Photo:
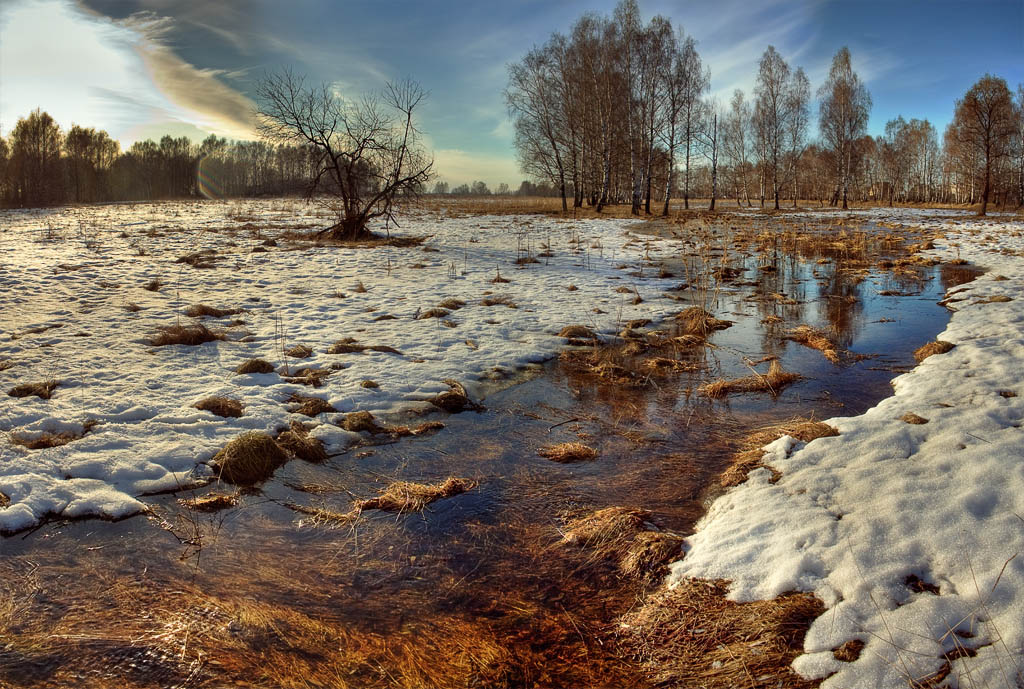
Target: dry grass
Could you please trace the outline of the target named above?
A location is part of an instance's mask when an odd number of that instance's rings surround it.
[[[218,318],[230,315],[235,315],[241,313],[242,309],[235,308],[221,309],[200,303],[190,306],[185,312],[186,316],[195,318],[204,317],[211,317]]]
[[[14,366],[13,362],[9,360],[0,360],[0,371],[8,370]]]
[[[203,512],[214,512],[235,506],[238,502],[238,498],[237,494],[232,494],[215,491],[202,496],[198,496],[191,499],[181,499],[177,502],[188,509]]]
[[[242,434],[233,439],[214,456],[211,463],[214,467],[218,479],[237,485],[252,485],[262,482],[271,476],[276,469],[287,462],[287,455],[269,435],[258,431],[251,431]]]
[[[503,305],[513,309],[518,308],[517,304],[512,300],[512,298],[506,295],[491,295],[483,298],[481,301],[481,306],[494,306]]]
[[[359,344],[354,338],[344,338],[334,343],[328,350],[329,354],[361,353],[367,351],[390,353],[399,355],[403,354],[398,350],[386,345],[365,345]]]
[[[763,427],[747,435],[740,443],[741,449],[732,459],[730,465],[720,477],[720,484],[726,488],[738,485],[746,480],[750,472],[758,468],[767,468],[773,473],[772,482],[776,481],[781,475],[774,469],[763,464],[763,447],[784,436],[789,436],[807,444],[818,438],[837,436],[839,430],[823,422],[798,418],[788,421]]]
[[[31,396],[35,396],[45,400],[51,399],[54,390],[60,385],[60,381],[55,379],[49,379],[41,382],[20,384],[7,391],[9,396],[17,398],[23,398]]]
[[[367,411],[357,411],[346,414],[340,426],[345,430],[351,432],[366,432],[372,434],[386,433],[386,429],[377,424],[371,413]]]
[[[144,285],[143,288],[148,291],[155,292],[159,291],[162,287],[164,283],[158,278],[154,278]]]
[[[226,418],[237,418],[242,416],[244,408],[242,401],[220,396],[212,396],[203,399],[193,405],[197,409],[207,411],[215,415]]]
[[[675,317],[683,334],[704,337],[714,331],[727,328],[732,325],[732,321],[716,319],[706,310],[697,306],[692,306],[679,313]]]
[[[212,249],[204,249],[199,251],[181,256],[175,262],[181,264],[186,264],[196,268],[202,269],[215,267],[214,263],[217,259],[216,250]]]
[[[787,333],[786,338],[813,349],[820,351],[831,363],[838,364],[840,361],[839,353],[837,347],[827,336],[824,332],[807,325],[801,325]]]
[[[467,479],[450,477],[440,484],[423,484],[400,481],[389,484],[381,494],[373,498],[356,501],[355,510],[359,512],[371,509],[403,513],[422,510],[429,504],[438,500],[461,494],[475,487],[476,483]]]
[[[598,454],[596,450],[586,445],[576,442],[567,442],[543,447],[538,450],[538,454],[542,457],[561,463],[568,463],[591,460],[595,458]]]
[[[699,391],[711,398],[720,398],[733,393],[756,392],[767,392],[776,395],[787,386],[797,381],[802,377],[798,374],[784,371],[780,363],[776,360],[772,360],[767,373],[763,375],[755,372],[750,376],[729,380],[721,379],[700,386]]]
[[[360,387],[367,389],[379,389],[380,385],[375,381],[370,379],[366,379],[360,382]]]
[[[953,349],[954,345],[946,341],[936,340],[926,344],[914,351],[913,355],[916,361],[920,363],[927,358],[933,355],[946,353]]]
[[[72,432],[68,431],[60,432],[44,432],[32,435],[14,432],[9,433],[9,438],[12,444],[20,446],[30,450],[44,449],[63,446],[68,444],[83,437],[88,429],[81,432]]]
[[[241,375],[248,374],[267,374],[275,371],[275,367],[270,363],[261,359],[252,359],[243,363],[236,368],[236,373]]]
[[[309,437],[309,428],[298,422],[291,422],[289,429],[280,433],[276,439],[277,443],[287,452],[300,459],[313,463],[320,463],[327,460],[328,456],[322,442],[315,438]]]
[[[476,411],[481,411],[483,407],[469,399],[464,387],[454,380],[445,380],[444,382],[449,385],[450,390],[443,392],[429,400],[431,404],[449,413],[459,413],[468,409]]]
[[[321,398],[293,393],[287,401],[290,404],[299,405],[290,409],[290,413],[298,413],[312,418],[324,413],[333,413],[339,411],[327,401]]]
[[[558,336],[564,338],[572,339],[589,340],[593,341],[597,339],[596,333],[588,327],[583,325],[569,325],[564,327],[559,331]]]
[[[642,607],[623,616],[619,637],[639,660],[655,684],[713,689],[777,689],[806,689],[817,686],[818,681],[803,680],[790,667],[794,658],[802,652],[803,640],[809,625],[824,612],[824,605],[814,595],[800,593],[786,594],[773,600],[738,603],[727,600],[727,583],[722,581],[687,580],[672,589],[662,589],[648,599]]]
[[[617,506],[602,509],[588,515],[569,520],[563,532],[562,545],[574,546],[586,552],[585,566],[605,562],[614,562],[623,575],[644,580],[649,580],[661,574],[665,565],[672,560],[678,558],[683,540],[680,535],[661,531],[651,522],[652,514],[645,510]]]
[[[420,313],[417,317],[418,320],[422,320],[432,318],[443,318],[449,315],[451,311],[441,308],[430,308]]]
[[[295,345],[284,351],[284,355],[294,358],[307,358],[313,355],[313,349],[305,345]]]
[[[900,420],[908,424],[916,425],[920,425],[927,424],[929,420],[911,412],[908,412],[900,417]]]
[[[146,343],[152,346],[167,346],[176,345],[195,346],[214,341],[224,340],[226,336],[223,332],[213,331],[201,323],[189,325],[178,324],[167,326],[161,326],[156,334],[150,337]]]
[[[447,298],[438,304],[438,308],[445,309],[450,311],[459,309],[465,306],[467,302],[454,298]]]

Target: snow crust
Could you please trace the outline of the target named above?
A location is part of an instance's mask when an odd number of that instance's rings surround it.
[[[828,608],[812,625],[793,668],[806,678],[825,678],[822,688],[898,689],[942,672],[948,659],[951,672],[940,686],[1024,688],[1024,398],[1024,223],[1013,219],[934,218],[947,212],[873,210],[849,214],[854,218],[883,220],[947,231],[930,254],[943,259],[963,258],[989,269],[975,281],[950,290],[952,319],[939,338],[956,345],[949,353],[932,356],[893,382],[894,394],[861,416],[828,420],[841,434],[804,444],[786,436],[765,448],[765,462],[783,474],[775,485],[764,468],[714,502],[685,545],[683,559],[673,564],[668,585],[689,577],[730,580],[730,598],[739,601],[771,598],[788,591],[814,592]],[[855,662],[837,661],[831,650],[855,638],[867,644]],[[900,420],[908,411],[929,420],[916,426]],[[938,595],[916,583],[912,577],[938,587]]]
[[[622,321],[638,318],[658,319],[680,307],[660,294],[673,280],[656,278],[655,260],[671,251],[667,241],[629,234],[630,221],[567,221],[509,216],[449,218],[435,214],[409,218],[393,236],[429,236],[426,247],[316,248],[263,247],[263,241],[289,229],[322,228],[333,222],[318,207],[300,201],[265,201],[148,203],[0,212],[0,361],[12,364],[0,373],[0,431],[28,436],[78,429],[90,419],[100,423],[82,438],[61,447],[33,450],[0,441],[0,491],[11,503],[0,509],[0,531],[23,530],[48,515],[122,517],[145,510],[144,495],[194,484],[210,474],[205,464],[229,439],[246,430],[272,431],[308,417],[289,413],[286,401],[292,393],[323,397],[342,413],[363,409],[386,419],[448,389],[444,379],[457,379],[474,395],[517,370],[553,357],[566,343],[556,333],[567,324],[583,324],[605,333],[617,332]],[[229,340],[194,346],[151,347],[146,341],[161,326],[194,322],[183,311],[198,302],[219,308],[243,308],[243,314],[203,320],[211,328],[228,330]],[[333,425],[340,415],[321,414],[313,434],[338,452],[359,437]],[[214,394],[242,400],[244,416],[224,419],[191,406]],[[327,368],[342,364],[318,389],[287,382],[282,375],[301,367]],[[379,352],[329,355],[326,349],[343,337],[398,349],[401,355]],[[6,395],[17,384],[59,379],[52,400]],[[414,317],[450,297],[467,302],[444,319]],[[275,373],[236,376],[234,369],[252,357],[273,362]],[[213,268],[194,268],[176,259],[208,248],[218,252]],[[549,241],[555,255],[518,269],[514,262],[529,245],[534,255]],[[485,292],[509,296],[518,308],[480,305]],[[304,344],[315,351],[307,360],[286,357],[282,350]],[[623,285],[636,289],[644,302],[632,305],[634,295],[615,291]],[[642,281],[628,276],[649,255]],[[157,292],[142,288],[153,278],[165,283]],[[380,388],[361,388],[363,380],[374,380]],[[244,327],[228,327],[234,318],[245,319]],[[498,271],[509,283],[491,283]]]

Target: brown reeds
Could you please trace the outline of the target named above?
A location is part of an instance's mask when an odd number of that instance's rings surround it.
[[[824,332],[808,325],[801,325],[787,333],[786,339],[791,340],[805,346],[819,351],[832,363],[837,364],[840,362],[840,358],[837,345],[830,340]]]
[[[355,508],[358,512],[373,509],[402,513],[422,510],[429,504],[438,500],[461,494],[475,487],[476,483],[467,479],[450,477],[440,484],[422,484],[403,481],[392,482],[380,495],[373,498],[356,501]]]
[[[648,598],[644,605],[621,618],[620,639],[641,662],[655,684],[670,684],[674,686],[698,686],[709,689],[772,689],[782,686],[792,689],[809,689],[818,685],[819,680],[804,680],[791,669],[791,662],[802,652],[804,636],[811,623],[825,611],[822,602],[811,594],[790,593],[771,600],[737,603],[727,599],[727,583],[722,581],[685,580],[673,588],[664,588]]]
[[[735,379],[721,379],[700,386],[699,391],[711,398],[720,398],[733,393],[756,392],[767,392],[776,395],[787,386],[801,379],[800,374],[784,371],[778,360],[772,360],[767,373],[763,375],[755,371],[751,376]]]

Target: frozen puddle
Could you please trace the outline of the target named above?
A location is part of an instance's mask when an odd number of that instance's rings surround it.
[[[5,442],[0,449],[0,532],[20,531],[49,516],[119,518],[145,510],[145,495],[190,486],[210,475],[205,463],[230,439],[247,429],[272,432],[291,421],[311,422],[287,402],[294,393],[321,398],[338,412],[317,415],[312,435],[337,452],[359,437],[333,424],[341,414],[361,409],[388,419],[409,408],[430,408],[426,401],[449,388],[445,379],[458,380],[474,398],[483,386],[555,355],[566,341],[556,335],[567,324],[584,324],[599,332],[617,332],[621,322],[639,318],[659,319],[679,308],[660,294],[673,280],[653,278],[633,281],[620,266],[656,263],[671,250],[666,240],[631,235],[629,221],[564,221],[515,216],[448,218],[427,215],[409,219],[394,236],[426,236],[423,246],[347,249],[270,241],[288,230],[326,226],[315,205],[278,201],[182,202],[3,212],[0,216],[0,314],[0,387],[5,393],[21,385],[57,381],[50,398],[2,396],[1,429],[30,442],[46,435],[83,436],[60,446],[36,449]],[[227,339],[198,345],[151,346],[148,341],[163,327],[201,322]],[[245,405],[241,418],[221,418],[192,405],[209,396],[229,397]],[[329,354],[329,347],[347,337],[361,345],[395,350]],[[328,374],[316,388],[285,380],[301,368]],[[188,318],[187,309],[196,304],[240,312],[220,317]],[[237,375],[239,365],[255,357],[272,363],[274,372]],[[451,307],[436,317],[418,318],[447,301]],[[296,345],[311,349],[303,359],[287,354]],[[516,265],[528,255],[539,261]]]

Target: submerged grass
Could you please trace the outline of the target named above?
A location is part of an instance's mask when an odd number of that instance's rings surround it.
[[[711,398],[720,398],[733,393],[756,392],[768,392],[776,396],[785,387],[801,379],[800,374],[784,371],[778,360],[772,360],[767,373],[762,375],[754,371],[752,375],[736,379],[721,379],[700,386],[699,391]]]

